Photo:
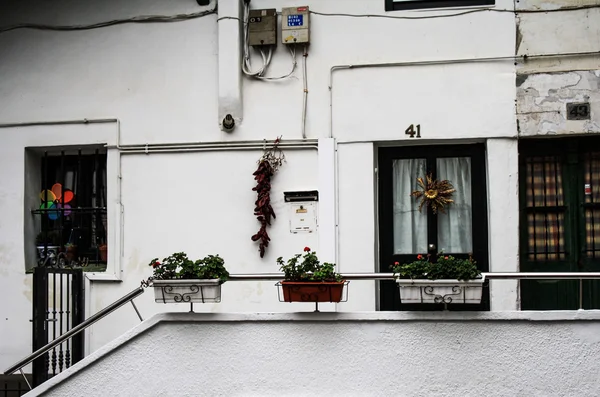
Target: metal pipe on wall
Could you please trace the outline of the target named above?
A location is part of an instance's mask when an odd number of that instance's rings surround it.
[[[558,53],[546,54],[522,55],[499,56],[495,57],[469,58],[463,58],[439,60],[408,61],[402,62],[367,63],[363,64],[349,64],[335,65],[330,68],[329,79],[329,94],[330,92],[329,104],[330,108],[329,137],[333,139],[333,75],[336,70],[359,69],[370,68],[393,67],[418,66],[445,65],[450,64],[478,63],[507,61],[521,61],[525,62],[530,59],[550,58],[561,57],[590,56],[596,56],[600,55],[600,51],[594,51],[592,52]]]

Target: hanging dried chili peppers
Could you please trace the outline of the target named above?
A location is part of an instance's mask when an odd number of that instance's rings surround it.
[[[262,259],[269,244],[270,238],[267,232],[267,226],[271,226],[271,217],[276,219],[276,215],[271,205],[270,195],[271,187],[271,180],[285,160],[285,156],[279,147],[280,136],[274,142],[270,149],[266,149],[262,156],[258,162],[258,168],[253,174],[257,184],[252,190],[257,192],[257,199],[255,202],[254,214],[261,225],[259,231],[251,237],[252,241],[259,241],[259,250],[260,256]]]

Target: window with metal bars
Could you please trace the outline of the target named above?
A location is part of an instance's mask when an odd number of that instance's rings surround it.
[[[525,159],[526,178],[525,178],[526,204],[525,208],[527,221],[528,235],[527,246],[528,250],[527,255],[530,260],[557,260],[565,258],[565,216],[566,208],[564,200],[562,177],[562,167],[559,156],[546,156],[540,157],[532,156]]]
[[[519,143],[520,156],[521,254],[521,271],[598,271],[600,267],[600,139],[596,137],[582,137],[541,140],[525,140]],[[523,280],[521,284],[522,310],[578,309],[580,295],[585,308],[600,308],[600,282],[591,280],[580,283],[576,280],[550,281]]]
[[[39,206],[32,211],[40,228],[36,238],[36,243],[38,258],[38,266],[58,266],[81,267],[89,271],[104,271],[106,267],[108,247],[107,242],[107,226],[106,153],[101,149],[52,152],[45,151],[40,160],[40,173]]]

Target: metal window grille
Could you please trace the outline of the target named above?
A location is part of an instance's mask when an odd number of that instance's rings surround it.
[[[106,154],[97,149],[90,152],[79,149],[75,154],[67,154],[63,151],[56,155],[45,152],[41,160],[41,180],[40,207],[31,211],[39,218],[40,232],[37,237],[39,266],[57,266],[84,267],[91,266],[100,268],[95,270],[103,270],[106,265],[107,239]],[[61,197],[53,196],[49,197],[48,191],[63,191]],[[71,191],[74,195],[70,198],[66,191]],[[56,188],[57,184],[62,185],[62,190]]]
[[[527,157],[526,162],[526,204],[528,235],[528,259],[534,261],[548,261],[565,259],[565,217],[566,209],[564,198],[561,163],[559,156],[545,156],[541,157]]]

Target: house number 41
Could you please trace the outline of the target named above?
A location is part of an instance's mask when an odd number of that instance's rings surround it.
[[[418,138],[421,138],[420,124],[416,125],[416,130],[415,127],[412,123],[405,131],[406,136],[407,135],[410,135],[410,138],[414,138],[416,134],[417,139]]]

